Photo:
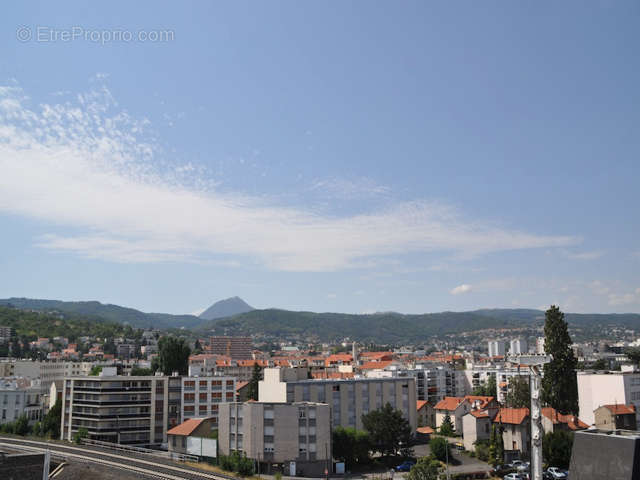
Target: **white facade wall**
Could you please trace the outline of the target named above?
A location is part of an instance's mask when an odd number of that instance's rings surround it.
[[[490,357],[501,356],[505,356],[505,342],[502,340],[493,340],[488,342],[488,353]]]
[[[578,372],[579,418],[589,425],[593,425],[595,421],[594,410],[603,405],[612,404],[634,404],[637,412],[637,420],[640,421],[640,373],[632,373],[610,372],[606,373]]]

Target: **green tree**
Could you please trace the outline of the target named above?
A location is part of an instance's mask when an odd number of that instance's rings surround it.
[[[454,436],[454,428],[450,415],[447,413],[444,418],[439,430],[439,434],[449,437]]]
[[[104,366],[94,365],[91,369],[89,373],[89,376],[99,376]]]
[[[200,342],[197,338],[194,347],[194,354],[201,354],[203,350]]]
[[[262,380],[262,369],[256,360],[254,364],[251,378],[248,385],[248,399],[257,401],[259,396],[259,381]]]
[[[487,383],[486,391],[486,395],[489,396],[497,397],[497,391],[496,374],[490,374]]]
[[[151,368],[140,367],[136,365],[132,367],[131,372],[131,376],[149,376],[153,375],[153,372]]]
[[[345,427],[337,426],[332,433],[333,457],[345,462],[346,466],[351,468],[358,463],[367,463],[369,459],[370,442],[368,432],[364,431],[359,431],[351,427]]]
[[[404,417],[401,411],[393,408],[390,403],[386,403],[385,406],[362,416],[363,425],[369,434],[373,448],[380,452],[383,455],[395,455],[402,449],[409,448],[412,438],[410,424]]]
[[[528,380],[523,376],[517,375],[512,377],[509,382],[509,388],[506,397],[506,406],[512,408],[528,408],[530,405],[530,386]]]
[[[81,443],[83,439],[88,437],[88,431],[85,427],[81,427],[76,433],[73,437],[73,439],[74,443],[79,444]]]
[[[438,460],[445,462],[447,458],[451,459],[450,445],[447,439],[443,437],[432,437],[429,443],[429,445],[432,455]]]
[[[543,452],[543,460],[548,465],[563,468],[568,468],[570,464],[573,441],[573,432],[561,431],[556,431],[554,432],[550,432],[544,435],[542,444]]]
[[[190,349],[184,339],[173,336],[163,336],[158,343],[159,349],[158,359],[159,365],[159,370],[166,375],[171,375],[175,370],[181,375],[186,375],[188,371],[188,361],[190,353]]]
[[[439,462],[428,457],[421,457],[418,461],[411,469],[407,476],[407,480],[437,480],[440,469],[440,464]]]
[[[15,434],[24,436],[25,435],[29,432],[30,428],[29,428],[27,416],[23,414],[15,421],[14,425],[14,429],[13,429]]]
[[[493,425],[490,437],[489,444],[489,463],[494,466],[498,465],[503,463],[504,459],[504,448],[502,432],[502,428],[497,425]]]
[[[545,313],[545,324],[544,328],[545,340],[545,352],[553,357],[551,362],[544,365],[544,375],[542,381],[542,401],[563,414],[578,414],[578,396],[576,370],[577,366],[577,360],[571,348],[572,342],[568,330],[568,326],[563,314],[557,306],[552,305]]]
[[[489,441],[485,440],[478,440],[474,443],[475,449],[475,453],[478,459],[485,462],[489,461]]]
[[[625,349],[624,353],[631,362],[636,365],[640,365],[640,348],[630,348],[632,347]],[[600,360],[604,361],[604,358]]]
[[[42,431],[43,435],[47,435],[51,438],[56,439],[60,438],[61,411],[62,405],[61,399],[57,399],[54,405],[44,417],[42,423]]]

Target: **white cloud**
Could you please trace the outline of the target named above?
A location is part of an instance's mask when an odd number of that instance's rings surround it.
[[[40,247],[111,261],[130,262],[192,261],[203,262],[259,263],[272,269],[294,271],[329,271],[374,265],[384,257],[415,252],[444,251],[464,258],[491,252],[547,247],[566,247],[580,242],[576,237],[538,235],[495,226],[485,222],[468,220],[458,211],[446,205],[423,201],[403,202],[357,214],[345,215],[322,215],[313,210],[278,204],[263,197],[242,195],[218,191],[216,180],[204,167],[178,164],[163,159],[157,142],[148,131],[149,120],[134,120],[125,112],[114,112],[117,104],[108,90],[102,86],[95,90],[78,96],[75,103],[47,104],[31,109],[22,91],[13,87],[0,87],[0,212],[38,219],[48,225],[65,228],[69,233],[50,233],[35,240]]]
[[[571,253],[567,253],[567,257],[571,259],[578,260],[582,260],[586,261],[593,260],[600,258],[606,253],[602,251],[589,251],[587,252]]]
[[[379,196],[383,196],[391,193],[391,189],[387,186],[381,185],[369,178],[348,179],[335,177],[330,179],[316,180],[309,190],[322,193],[330,198],[346,200],[363,199],[367,199]]]
[[[467,293],[471,291],[472,290],[472,286],[467,284],[461,284],[461,285],[454,287],[456,288],[451,289],[449,293],[453,295],[455,295]]]
[[[636,288],[634,292],[620,293],[612,293],[608,295],[608,301],[609,305],[614,306],[629,305],[636,304],[640,304],[640,288]]]

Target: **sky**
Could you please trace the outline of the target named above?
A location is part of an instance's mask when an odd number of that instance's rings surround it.
[[[543,308],[555,303],[568,312],[640,312],[640,64],[640,3],[631,0],[550,2],[298,1],[246,2],[13,2],[3,8],[0,24],[0,299],[12,296],[69,300],[97,300],[154,312],[193,313],[217,301],[237,294],[254,307],[361,313],[383,311],[415,313],[495,307]]]

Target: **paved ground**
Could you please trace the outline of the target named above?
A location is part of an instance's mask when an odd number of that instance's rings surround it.
[[[468,455],[460,453],[452,448],[452,455],[455,460],[457,460],[458,465],[451,465],[448,470],[452,473],[465,473],[481,471],[489,471],[491,468],[489,464],[481,461],[476,458],[473,458]],[[430,455],[430,449],[428,445],[415,445],[413,448],[417,458]],[[449,439],[450,443],[454,443],[460,440],[458,439]]]

